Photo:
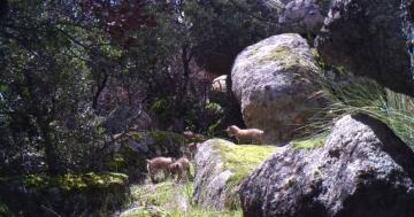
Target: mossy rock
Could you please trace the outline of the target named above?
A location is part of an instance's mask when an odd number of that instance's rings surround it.
[[[200,145],[199,150],[195,157],[196,167],[195,189],[194,198],[195,202],[204,207],[212,208],[220,210],[227,209],[236,209],[240,208],[240,204],[237,193],[239,184],[254,170],[273,153],[278,149],[274,146],[250,145],[237,145],[224,139],[211,139]]]
[[[235,174],[228,180],[228,184],[235,185],[239,184],[246,177],[266,159],[276,150],[275,146],[249,145],[236,145],[233,143],[223,140],[221,140],[214,144],[213,145],[215,149],[219,150],[221,156],[224,164],[224,169],[227,169],[233,172]]]

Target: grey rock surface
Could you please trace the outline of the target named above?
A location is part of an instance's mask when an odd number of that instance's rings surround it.
[[[221,210],[225,208],[226,200],[226,192],[225,187],[228,180],[233,174],[232,172],[224,168],[223,164],[223,160],[218,150],[214,148],[214,144],[221,144],[226,145],[231,143],[227,141],[219,139],[212,139],[214,140],[209,140],[199,145],[197,153],[195,156],[195,163],[196,175],[194,181],[195,190],[194,191],[193,200],[198,204],[203,207],[216,209]]]
[[[345,116],[336,123],[327,139],[324,147],[313,150],[299,150],[289,146],[286,150],[275,154],[258,169],[241,185],[240,194],[244,216],[249,217],[302,217],[306,216],[319,217],[409,217],[414,216],[414,152],[398,138],[394,134],[387,126],[378,121],[367,116],[357,115],[355,116]]]

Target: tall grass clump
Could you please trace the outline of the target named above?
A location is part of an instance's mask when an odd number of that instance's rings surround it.
[[[342,72],[331,76],[323,75],[319,81],[322,90],[321,95],[327,99],[327,106],[318,113],[313,119],[310,127],[316,130],[317,133],[327,132],[332,122],[346,115],[351,114],[362,113],[380,120],[393,130],[396,135],[412,148],[414,148],[414,99],[409,96],[395,92],[382,86],[373,80],[367,78],[357,77],[349,73]]]

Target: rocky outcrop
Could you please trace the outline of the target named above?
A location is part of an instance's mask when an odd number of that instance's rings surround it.
[[[193,200],[202,207],[211,208],[218,210],[222,210],[226,208],[235,208],[240,204],[236,193],[239,185],[242,180],[274,151],[276,147],[256,146],[239,146],[225,140],[219,139],[211,139],[199,145],[197,153],[194,159],[196,173],[194,183],[194,191]]]
[[[282,34],[274,36],[248,47],[242,52],[238,56],[233,67],[231,75],[232,83],[232,90],[234,94],[239,101],[244,120],[247,127],[252,127],[264,130],[265,134],[264,138],[265,142],[282,143],[287,141],[294,137],[295,130],[306,122],[307,118],[313,114],[315,108],[319,106],[320,102],[311,97],[317,90],[312,79],[319,71],[306,40],[297,34]]]
[[[345,116],[336,123],[326,141],[324,147],[313,150],[299,150],[289,146],[282,152],[275,154],[257,170],[251,174],[241,186],[240,193],[244,216],[249,217],[298,217],[303,216],[326,217],[346,217],[350,216],[383,217],[407,217],[414,216],[414,152],[398,138],[394,134],[387,126],[378,121],[367,116],[358,115],[354,116]]]
[[[394,1],[384,0],[380,1],[360,0],[337,0],[332,2],[328,17],[325,20],[322,32],[318,37],[316,41],[316,47],[323,58],[327,63],[344,67],[348,70],[358,75],[367,76],[396,91],[407,93],[413,95],[413,77],[410,68],[410,53],[413,53],[413,46],[410,42],[413,34],[411,33],[412,11],[410,8],[411,0],[399,1]]]

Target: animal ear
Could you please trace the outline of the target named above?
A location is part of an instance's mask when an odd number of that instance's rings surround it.
[[[146,160],[147,163],[151,163],[151,160],[147,159]]]

